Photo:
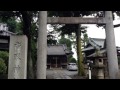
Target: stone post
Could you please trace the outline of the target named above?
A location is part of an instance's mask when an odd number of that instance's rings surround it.
[[[47,11],[40,11],[39,14],[39,24],[38,39],[38,43],[37,58],[37,79],[46,79],[46,67],[47,53]]]
[[[118,62],[116,49],[115,38],[114,33],[113,22],[112,11],[105,11],[106,25],[106,41],[107,53],[108,61],[109,75],[110,79],[118,79],[119,77],[119,73]]]

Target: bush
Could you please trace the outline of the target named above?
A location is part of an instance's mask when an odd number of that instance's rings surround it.
[[[7,67],[3,59],[0,58],[0,75],[6,74],[7,68]]]
[[[77,62],[75,58],[71,57],[73,58],[70,58],[70,62],[72,63],[76,63]]]
[[[6,51],[0,51],[0,57],[3,61],[4,59],[5,64],[8,66],[9,53]]]

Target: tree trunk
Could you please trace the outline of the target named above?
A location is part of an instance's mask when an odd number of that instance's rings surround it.
[[[115,42],[114,30],[113,23],[112,11],[107,11],[105,12],[106,24],[106,41],[107,53],[108,61],[109,75],[110,79],[118,79],[120,77],[119,72],[118,62],[117,55],[116,47]]]
[[[29,11],[20,11],[21,15],[22,13],[23,25],[23,31],[24,35],[27,35],[28,39],[28,50],[27,63],[27,78],[30,79],[34,79],[33,65],[33,62],[31,56],[32,47],[30,46],[32,46],[31,43],[32,38],[31,31],[31,26],[32,16],[29,16],[31,15],[27,12]]]
[[[27,37],[29,38],[28,41],[28,58],[27,56],[28,60],[27,65],[27,70],[28,74],[27,72],[27,78],[30,79],[34,79],[34,74],[33,67],[33,63],[31,55],[32,50],[31,45],[31,37]]]
[[[39,14],[39,24],[38,39],[38,43],[37,58],[37,79],[46,79],[46,69],[47,55],[47,11],[40,11]]]
[[[79,76],[83,76],[84,74],[84,69],[82,61],[83,63],[83,59],[81,47],[81,30],[80,29],[81,25],[78,25],[78,28],[76,33],[77,39],[76,37],[77,45],[77,50],[78,64],[78,74]]]

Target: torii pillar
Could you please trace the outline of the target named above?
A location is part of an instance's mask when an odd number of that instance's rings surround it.
[[[105,11],[106,26],[106,42],[107,52],[108,62],[109,74],[109,78],[112,79],[118,79],[120,76],[119,77],[119,72],[118,61],[116,48],[115,39],[114,31],[113,22],[112,11]]]
[[[38,50],[37,55],[37,79],[46,79],[46,66],[47,52],[47,11],[40,11],[39,14],[39,23],[38,38],[38,49],[37,52]]]

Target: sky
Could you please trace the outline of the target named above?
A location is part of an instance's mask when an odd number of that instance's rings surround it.
[[[92,24],[85,24],[82,26],[87,26],[88,27],[87,30],[88,37],[93,38],[100,38],[105,39],[106,35],[105,34],[105,29],[101,28],[103,27],[98,28],[94,23],[94,25]],[[115,38],[115,40],[116,46],[120,46],[120,27],[116,27],[118,28],[114,28]],[[120,24],[120,18],[119,17],[115,15],[115,20],[113,22],[114,25],[119,24]],[[77,55],[75,50],[73,47],[72,50],[74,52],[73,56],[76,60],[77,59]],[[49,27],[49,24],[47,28],[50,29],[48,30],[53,29]],[[91,16],[90,15],[90,17],[91,17]]]

